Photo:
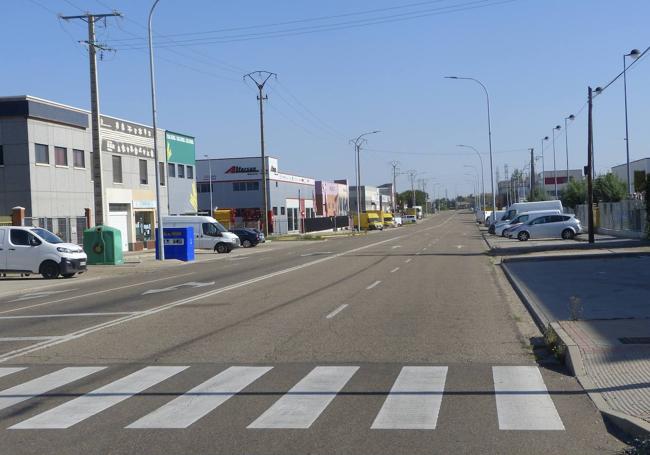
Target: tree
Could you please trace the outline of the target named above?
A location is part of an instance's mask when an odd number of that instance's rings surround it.
[[[585,204],[587,200],[587,182],[584,180],[580,180],[572,179],[568,184],[566,188],[561,195],[561,200],[564,205],[571,208],[575,209],[576,205],[581,204]]]
[[[594,184],[594,198],[596,202],[619,202],[627,196],[627,190],[625,182],[624,182],[614,174],[610,173],[595,179]]]
[[[546,192],[541,188],[539,187],[534,187],[530,195],[529,199],[531,202],[548,200],[548,196]]]
[[[414,205],[416,205],[424,207],[428,196],[428,194],[420,190],[415,190],[415,204],[413,204],[413,192],[410,190],[408,190],[398,194],[398,201],[402,207],[408,206],[411,207]]]

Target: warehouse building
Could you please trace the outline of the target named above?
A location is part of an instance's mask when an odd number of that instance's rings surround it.
[[[91,224],[95,223],[95,197],[90,112],[32,96],[0,97],[0,214],[9,214],[14,206],[25,207],[26,223],[43,226],[71,241],[80,242],[82,233],[87,224],[85,215],[87,208]],[[145,125],[112,117],[100,115],[101,189],[97,195],[98,207],[103,207],[104,224],[119,229],[122,234],[123,250],[136,250],[153,247],[153,235],[156,217],[155,161],[153,143],[153,129]],[[161,205],[163,214],[185,211],[188,207],[185,201],[191,201],[194,184],[194,161],[190,158],[189,143],[181,152],[174,138],[166,137],[165,131],[159,129],[157,134],[161,161],[157,164],[161,172]],[[178,174],[169,181],[166,170],[169,166],[178,164],[167,160],[164,150],[183,165],[183,181],[179,181]],[[175,135],[190,140],[193,155],[194,140],[190,136]],[[173,198],[168,199],[168,188],[173,185]]]
[[[263,204],[261,157],[241,157],[197,160],[198,210],[209,212],[215,209],[232,209],[235,213],[235,225],[261,228]],[[315,179],[279,172],[278,158],[266,157],[269,218],[269,232],[280,233],[303,232],[303,223],[305,218],[315,217]]]

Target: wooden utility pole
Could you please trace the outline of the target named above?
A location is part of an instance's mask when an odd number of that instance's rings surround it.
[[[587,193],[588,227],[588,241],[593,244],[595,242],[594,229],[593,202],[593,171],[592,173],[593,165],[593,114],[592,116],[593,101],[592,88],[588,86],[588,138],[587,142],[588,154],[588,163],[585,172],[587,176]]]

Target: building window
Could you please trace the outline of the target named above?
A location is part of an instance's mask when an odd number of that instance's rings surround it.
[[[181,164],[178,164],[178,178],[185,178],[185,166]]]
[[[121,156],[113,155],[112,158],[112,164],[113,170],[112,168],[113,176],[113,183],[123,183],[122,168],[122,160]]]
[[[283,206],[281,206],[281,215],[285,215],[285,207]]]
[[[278,210],[277,206],[273,206],[275,207],[272,207],[272,212],[274,216],[277,216],[278,214]]]
[[[187,168],[187,178],[189,179],[193,179],[194,177],[194,170],[193,166],[188,165]]]
[[[73,149],[73,166],[77,168],[85,168],[85,154],[84,150]]]
[[[68,164],[67,149],[63,147],[59,147],[55,146],[54,148],[55,154],[55,165],[58,166],[68,166]]]
[[[4,146],[0,145],[0,166],[4,166],[4,152],[3,147]]]
[[[163,162],[159,162],[159,172],[160,186],[165,186],[165,165]]]
[[[140,184],[147,185],[148,183],[148,177],[147,160],[141,160],[143,159],[139,160],[139,166]]]
[[[209,193],[210,191],[210,184],[208,183],[201,183],[197,184],[197,192],[200,193]]]
[[[36,163],[43,164],[49,164],[49,149],[47,145],[41,144],[35,144],[35,157]]]
[[[175,179],[176,175],[176,165],[173,163],[168,163],[168,174],[170,178],[174,177]]]
[[[259,182],[246,182],[246,191],[259,191]]]

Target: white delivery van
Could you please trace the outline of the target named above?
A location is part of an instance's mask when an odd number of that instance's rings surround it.
[[[526,212],[545,210],[559,210],[560,213],[563,213],[563,207],[560,200],[553,200],[549,201],[523,202],[510,204],[503,216],[497,221],[508,221],[513,219],[517,215]]]
[[[60,238],[48,230],[37,227],[3,226],[0,229],[0,273],[5,274],[9,272],[30,274],[31,273],[38,273],[47,279],[53,279],[61,275],[65,278],[69,278],[78,273],[83,273],[87,268],[87,256],[80,246],[63,242]]]
[[[212,217],[208,216],[167,216],[163,218],[163,227],[192,227],[194,231],[195,249],[211,249],[218,253],[229,253],[235,248],[240,247],[240,241],[238,236],[230,232],[222,225]]]

